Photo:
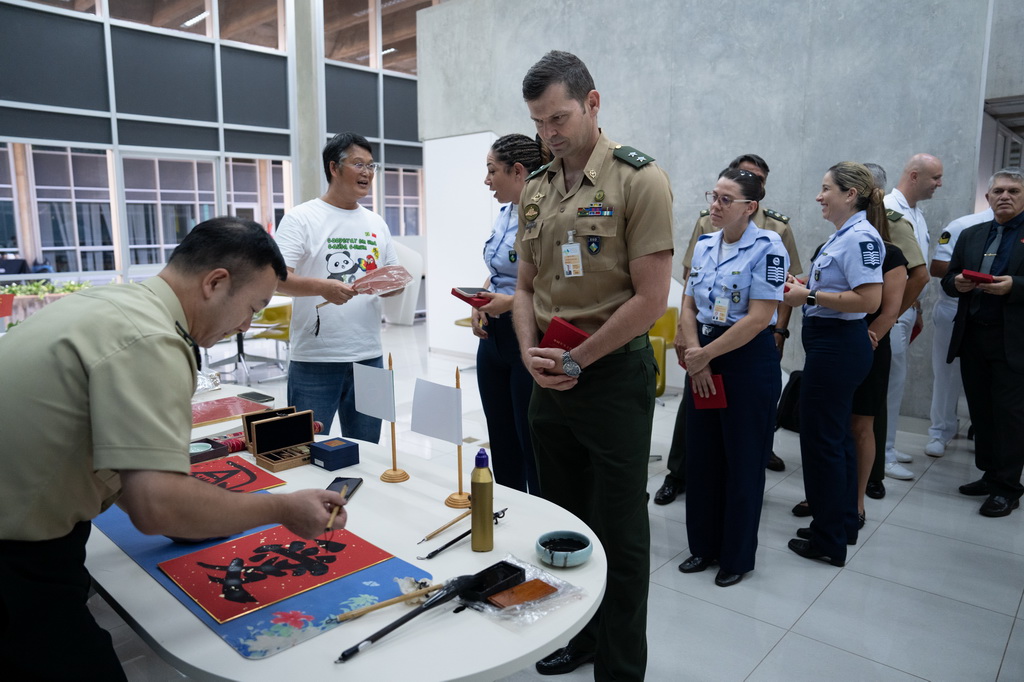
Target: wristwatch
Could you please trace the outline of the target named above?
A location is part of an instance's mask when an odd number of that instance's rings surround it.
[[[572,359],[569,351],[564,351],[562,355],[563,371],[568,377],[577,378],[581,375],[581,367],[576,361]]]
[[[812,289],[807,296],[806,304],[810,306],[817,306],[817,291]]]
[[[790,338],[790,330],[787,328],[772,327],[771,330],[773,334],[778,334],[787,339]]]

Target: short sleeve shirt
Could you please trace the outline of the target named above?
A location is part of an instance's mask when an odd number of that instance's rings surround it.
[[[759,228],[769,230],[779,235],[789,255],[789,272],[795,276],[803,273],[799,255],[792,230],[787,217],[773,210],[761,208],[755,213],[752,219],[755,225]],[[711,223],[709,212],[704,209],[694,227],[687,250],[682,261],[684,267],[690,268],[695,246],[699,237],[705,234],[711,234],[717,230]]]
[[[192,428],[191,403],[197,368],[191,347],[176,330],[175,321],[188,331],[184,313],[175,293],[163,279],[155,277],[138,284],[112,285],[86,289],[41,309],[0,339],[0,431],[3,435],[1,491],[5,510],[0,516],[0,539],[43,540],[66,536],[77,522],[90,520],[112,504],[120,494],[119,470],[156,470],[187,473],[189,468],[188,444]]]
[[[726,257],[721,257],[722,231],[700,237],[695,249],[693,263],[686,286],[685,294],[693,297],[697,310],[697,319],[699,323],[732,326],[748,313],[750,300],[782,300],[786,274],[789,265],[787,252],[778,234],[756,227],[755,222],[750,222],[733,251]],[[726,312],[726,319],[716,319],[716,304]],[[771,324],[775,322],[777,314],[773,313]]]
[[[852,216],[824,244],[811,264],[808,286],[811,290],[830,292],[850,291],[864,284],[883,282],[882,264],[885,256],[885,248],[877,230],[867,221],[865,211],[859,211]],[[806,317],[815,317],[845,319],[859,319],[864,317],[864,313],[845,313],[823,306],[805,306],[802,311]]]
[[[913,225],[900,213],[891,209],[886,211],[889,224],[890,242],[899,248],[907,262],[908,270],[925,264],[925,257],[915,236]]]
[[[667,174],[642,154],[635,152],[640,167],[616,157],[614,153],[622,147],[601,134],[584,170],[581,180],[566,191],[561,158],[542,168],[529,178],[521,196],[517,251],[521,259],[536,266],[533,301],[538,330],[545,331],[553,316],[559,316],[591,334],[595,332],[618,308],[635,294],[629,267],[630,261],[643,256],[673,249],[672,216],[672,196]],[[573,242],[579,244],[582,276],[565,277],[562,250],[568,242],[570,229],[574,231]]]
[[[492,292],[512,295],[515,291],[518,269],[518,255],[516,250],[515,241],[518,229],[518,213],[516,204],[510,203],[502,206],[489,238],[484,246],[483,253],[484,261],[490,273],[490,281],[488,289]]]

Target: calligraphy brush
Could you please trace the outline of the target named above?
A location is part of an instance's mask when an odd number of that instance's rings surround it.
[[[333,524],[337,515],[338,511],[341,509],[341,505],[335,505],[332,510],[329,521],[327,525],[325,530],[333,530]],[[340,495],[344,501],[346,494],[348,490],[348,484],[344,484],[340,492]]]
[[[470,529],[461,534],[447,543],[429,553],[425,556],[417,557],[418,560],[426,560],[432,558],[441,552],[467,537],[472,533],[472,529]],[[499,511],[493,513],[495,525],[498,519],[503,517],[505,512],[507,511],[507,507]]]
[[[342,652],[335,663],[343,663],[399,627],[424,612],[447,602],[472,589],[479,589],[480,580],[477,575],[464,575],[449,580],[442,589],[437,592],[421,605],[382,629],[372,634],[358,644]]]
[[[471,513],[471,509],[466,511],[451,521],[443,525],[434,531],[428,534],[420,541],[416,544],[420,544],[431,539],[439,534],[459,521],[468,517]]]

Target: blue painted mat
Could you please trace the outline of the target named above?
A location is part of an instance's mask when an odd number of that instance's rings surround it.
[[[396,557],[220,625],[157,567],[159,563],[224,541],[224,539],[192,544],[176,543],[163,536],[148,536],[139,532],[120,508],[114,506],[92,521],[99,529],[197,617],[243,657],[257,659],[270,656],[340,625],[336,620],[336,615],[398,596],[402,593],[394,578],[432,579],[432,575],[415,566]],[[235,538],[260,529],[249,529]]]

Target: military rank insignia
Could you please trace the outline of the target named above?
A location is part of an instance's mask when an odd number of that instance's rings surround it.
[[[587,248],[588,252],[592,255],[596,255],[600,252],[601,248],[601,238],[598,236],[589,236],[587,239]]]
[[[539,215],[539,207],[536,203],[531,203],[524,207],[524,211],[523,214],[527,221],[535,221]]]
[[[873,269],[881,266],[882,262],[882,254],[875,243],[869,241],[859,243],[863,265]]]
[[[741,295],[740,291],[736,290],[736,291],[731,292],[731,299],[734,304],[738,304],[741,299]]]
[[[784,283],[785,279],[784,259],[779,255],[769,253],[766,257],[766,280],[770,285],[778,286]]]
[[[605,207],[600,203],[596,202],[584,207],[577,208],[577,217],[582,217],[591,216],[595,217],[602,216],[613,216],[613,211],[612,207]]]
[[[949,243],[951,236],[950,231],[943,231],[940,236],[939,241],[938,239],[938,244],[943,245]]]

